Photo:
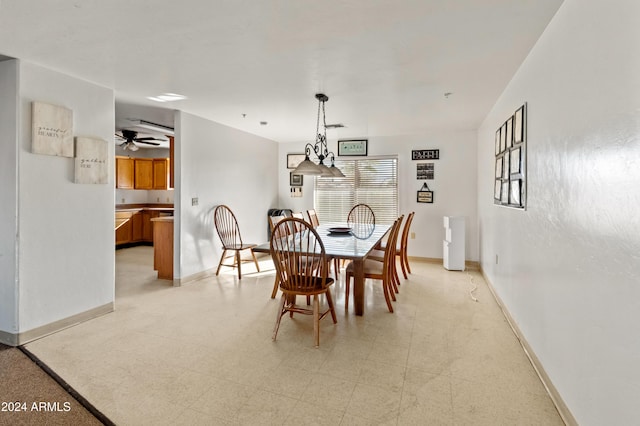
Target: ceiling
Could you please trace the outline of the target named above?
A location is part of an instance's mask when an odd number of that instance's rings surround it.
[[[442,129],[477,129],[561,4],[563,0],[330,0],[233,0],[109,0],[0,0],[0,55],[18,58],[114,89],[117,103],[117,128],[127,118],[140,118],[171,126],[174,108],[280,142],[312,140],[315,132],[318,91],[327,94],[326,116],[327,124],[342,123],[345,128],[328,131],[328,139],[416,134]],[[165,93],[177,93],[188,97],[183,101],[159,103],[146,99]]]

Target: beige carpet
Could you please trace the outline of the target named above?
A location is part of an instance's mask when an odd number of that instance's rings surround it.
[[[47,367],[39,365],[20,349],[0,344],[0,425],[94,425],[111,424],[107,418],[100,420],[71,395],[75,392],[70,387],[66,389],[49,375],[46,371]],[[94,413],[100,418],[100,412]]]

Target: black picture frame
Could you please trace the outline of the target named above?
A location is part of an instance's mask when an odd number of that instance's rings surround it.
[[[439,158],[439,149],[428,149],[424,150],[412,150],[412,160],[438,160]]]
[[[295,174],[292,172],[290,172],[290,186],[295,187],[299,187],[303,186],[303,175]]]
[[[300,163],[305,160],[306,156],[304,153],[300,154],[294,154],[287,154],[287,168],[289,169],[293,169],[297,168]]]
[[[420,203],[433,203],[433,191],[428,191],[418,190],[417,193],[417,202]]]
[[[356,140],[338,140],[338,156],[368,156],[368,139],[358,139]]]

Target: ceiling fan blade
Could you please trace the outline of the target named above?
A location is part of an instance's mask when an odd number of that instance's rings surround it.
[[[136,138],[133,140],[138,141],[147,141],[154,140],[161,141],[165,141],[165,139],[158,138],[152,137],[143,137],[141,138]]]
[[[161,144],[157,142],[153,142],[145,140],[136,139],[135,141],[138,143],[146,144],[151,145],[158,146]]]

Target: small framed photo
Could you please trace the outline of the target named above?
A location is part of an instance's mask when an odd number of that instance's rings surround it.
[[[433,191],[426,191],[420,190],[418,191],[417,192],[417,202],[420,203],[433,203]]]
[[[521,171],[521,150],[520,148],[516,148],[511,151],[510,156],[511,154],[510,161],[510,173],[513,174],[519,174]]]
[[[513,143],[513,116],[507,120],[506,125],[506,147],[508,148],[512,147]]]
[[[500,146],[500,152],[506,151],[505,150],[507,146],[506,144],[507,136],[507,132],[506,130],[507,126],[506,122],[501,126],[500,133],[501,131]]]
[[[494,195],[494,200],[499,202],[501,199],[502,183],[501,179],[497,179],[495,180]]]
[[[523,105],[515,111],[514,120],[514,143],[519,143],[524,141],[525,111],[525,105]]]
[[[289,169],[293,169],[297,168],[300,163],[305,160],[306,156],[305,154],[287,154],[287,168]]]
[[[291,171],[290,174],[290,186],[295,187],[303,186],[303,175],[293,174]]]
[[[498,129],[496,132],[495,139],[495,153],[496,157],[501,151],[500,148],[501,130],[502,129]]]
[[[364,139],[360,140],[338,140],[338,156],[367,156],[368,150],[368,139]]]

